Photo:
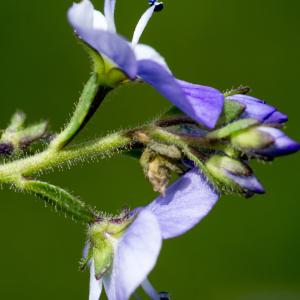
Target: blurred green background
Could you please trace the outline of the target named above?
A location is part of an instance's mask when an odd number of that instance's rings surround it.
[[[159,261],[150,278],[158,289],[170,291],[174,300],[186,299],[223,300],[300,300],[300,220],[299,177],[300,155],[280,159],[271,165],[255,165],[256,172],[268,191],[268,195],[247,200],[235,197],[223,197],[209,216],[197,227],[181,238],[165,242]],[[290,116],[287,133],[299,141],[299,86],[300,20],[299,15],[300,1],[259,0],[246,1],[234,0],[197,0],[185,1],[165,0],[166,10],[155,16],[141,40],[155,47],[165,56],[173,72],[182,79],[215,87],[222,90],[242,84],[250,85],[254,90],[253,95],[268,101]],[[31,122],[48,117],[54,130],[60,129],[70,114],[81,89],[90,72],[88,59],[76,42],[66,20],[66,11],[73,1],[61,0],[2,1],[0,13],[1,118],[0,127],[4,128],[16,108],[25,110]],[[77,271],[85,239],[85,228],[46,209],[38,200],[5,189],[0,192],[0,224],[1,240],[0,299],[87,299],[89,274]],[[114,212],[126,203],[132,207],[147,203],[155,197],[136,161],[121,156],[111,160],[99,161],[47,176],[50,181],[68,189],[99,208]],[[168,107],[169,103],[148,86],[133,86],[118,90],[101,108],[84,133],[91,138],[104,134],[109,130],[138,124],[155,116]],[[134,25],[147,4],[146,0],[119,0],[117,4],[117,22],[120,33],[131,37]],[[100,0],[95,4],[103,6]]]

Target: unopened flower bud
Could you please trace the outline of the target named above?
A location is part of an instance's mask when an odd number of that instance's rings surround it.
[[[243,194],[247,196],[251,196],[256,193],[261,194],[265,192],[262,186],[253,174],[253,173],[249,166],[239,161],[226,156],[214,155],[209,159],[205,163],[207,169],[220,188],[226,192],[234,192]]]
[[[236,134],[231,138],[231,144],[235,147],[241,150],[249,155],[257,156],[263,159],[272,159],[279,156],[290,154],[296,152],[300,150],[300,145],[296,142],[288,137],[280,130],[275,128],[264,126],[260,126],[256,127],[251,128]]]

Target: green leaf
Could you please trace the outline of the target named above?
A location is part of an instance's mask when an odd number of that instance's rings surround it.
[[[63,189],[45,182],[38,181],[32,180],[24,180],[22,183],[22,189],[27,192],[35,194],[37,196],[53,207],[58,211],[65,213],[71,217],[78,220],[82,221],[86,223],[90,223],[94,221],[97,217],[97,213],[88,205],[72,195]]]

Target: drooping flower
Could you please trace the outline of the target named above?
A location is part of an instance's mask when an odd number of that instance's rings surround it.
[[[165,197],[159,197],[147,206],[138,208],[122,217],[102,219],[90,227],[88,233],[88,245],[86,261],[90,266],[90,300],[98,300],[101,294],[103,284],[109,300],[128,300],[133,293],[140,285],[152,299],[160,299],[159,295],[151,286],[147,280],[148,275],[154,267],[160,252],[163,240],[176,237],[188,231],[203,219],[210,212],[220,196],[210,185],[198,170],[194,169],[183,176],[167,189]]]
[[[142,80],[150,84],[160,93],[185,113],[196,121],[210,128],[214,127],[222,111],[224,100],[224,95],[216,89],[209,87],[187,83],[176,79],[171,72],[164,58],[154,49],[147,45],[139,43],[140,38],[147,24],[160,4],[155,1],[151,1],[151,5],[141,17],[135,29],[131,43],[116,33],[116,28],[114,19],[114,15],[116,0],[105,0],[104,15],[95,9],[89,0],[84,0],[78,4],[74,4],[70,9],[68,13],[68,18],[77,35],[81,39],[96,51],[103,58],[104,64],[101,75],[105,78],[114,70],[118,69],[125,73],[127,79],[134,80]]]

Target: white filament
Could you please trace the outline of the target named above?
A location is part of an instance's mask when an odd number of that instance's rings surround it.
[[[152,285],[151,284],[147,278],[141,285],[147,295],[153,300],[160,300],[160,296],[159,295]]]
[[[139,21],[135,29],[132,40],[132,45],[134,46],[138,44],[141,36],[143,33],[146,27],[154,12],[155,8],[154,4],[153,6],[152,6],[146,10],[146,11],[142,16]]]

